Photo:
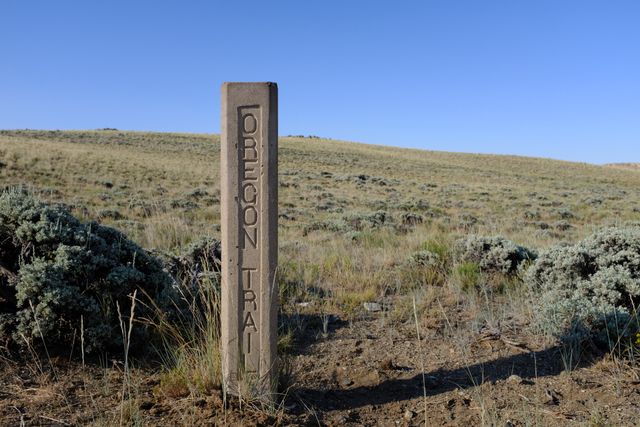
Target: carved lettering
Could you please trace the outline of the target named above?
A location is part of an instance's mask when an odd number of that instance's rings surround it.
[[[246,282],[243,276],[243,282],[249,290],[251,288],[252,280],[252,273],[253,273],[257,272],[257,268],[244,268],[243,266],[242,270],[243,274],[245,271],[247,274]]]
[[[256,167],[256,164],[251,164],[245,163],[243,179],[246,181],[257,181],[258,179]],[[257,163],[257,158],[256,161]]]
[[[253,328],[254,332],[257,332],[258,330],[252,315],[252,311],[251,313],[250,311],[246,313],[245,318],[243,325],[243,329],[245,330],[249,327]]]
[[[254,184],[250,183],[247,183],[243,185],[243,186],[242,192],[243,202],[248,204],[252,204],[256,203],[257,199],[257,190]]]
[[[258,162],[258,152],[256,146],[257,144],[255,138],[251,137],[243,138],[243,162]]]
[[[247,134],[253,134],[257,129],[257,120],[255,116],[251,113],[244,115],[243,120],[243,132]]]
[[[260,292],[259,274],[260,256],[261,208],[262,204],[260,167],[261,155],[260,111],[259,107],[245,107],[240,109],[240,133],[238,137],[241,142],[240,147],[239,165],[240,169],[239,181],[239,201],[240,205],[238,223],[240,228],[242,267],[242,331],[243,337],[242,350],[244,354],[245,372],[257,372],[259,364],[260,340],[256,341],[255,333],[259,331],[260,308],[258,296]]]
[[[253,305],[253,311],[257,310],[256,295],[254,291],[250,290],[244,290],[244,299],[245,309],[247,303],[252,303]]]
[[[243,215],[244,225],[247,226],[254,226],[257,224],[258,220],[258,213],[254,206],[252,205],[248,205],[250,206],[246,206],[243,210]]]
[[[243,229],[243,235],[244,239],[242,239],[243,246],[241,247],[244,249],[248,247],[247,244],[255,249],[257,248],[257,230],[258,229],[254,228],[252,230],[245,229],[247,228]]]

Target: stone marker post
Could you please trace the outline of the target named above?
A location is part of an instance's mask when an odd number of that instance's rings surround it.
[[[277,190],[278,186],[277,157],[277,85],[273,83],[224,83],[222,87],[221,164],[222,291],[221,324],[223,385],[227,393],[272,399],[277,379],[277,342],[276,338],[278,293],[275,277],[277,261]]]

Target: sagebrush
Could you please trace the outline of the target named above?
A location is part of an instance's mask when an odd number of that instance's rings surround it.
[[[83,336],[85,352],[89,352],[121,345],[120,319],[117,308],[123,313],[130,313],[131,296],[136,289],[139,299],[153,299],[158,306],[170,311],[175,305],[176,297],[173,278],[163,269],[161,262],[117,230],[94,222],[80,222],[64,206],[45,204],[24,191],[16,189],[4,191],[0,194],[0,262],[2,266],[0,277],[0,334],[18,345],[37,346],[44,344],[68,349]],[[135,323],[134,333],[136,338],[142,338],[146,332],[141,323]],[[135,316],[144,316],[144,304],[138,304]],[[132,343],[144,343],[145,339],[133,339]]]
[[[637,305],[640,295],[640,226],[606,228],[593,234],[575,245],[555,246],[542,253],[526,274],[525,280],[534,296],[533,301],[537,309],[539,325],[547,332],[564,339],[581,340],[593,337],[598,343],[610,346],[620,343],[622,339],[632,337],[637,330]]]

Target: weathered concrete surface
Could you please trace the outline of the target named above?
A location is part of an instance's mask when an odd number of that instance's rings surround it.
[[[278,294],[274,278],[277,264],[277,190],[278,186],[277,157],[277,85],[273,83],[224,83],[222,87],[221,174],[222,289],[221,326],[223,379],[225,390],[233,394],[251,394],[255,397],[272,397],[277,378],[277,342],[276,338]]]

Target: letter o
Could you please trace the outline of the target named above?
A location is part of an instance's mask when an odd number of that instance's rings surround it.
[[[249,134],[250,134],[254,133],[257,129],[257,120],[255,116],[253,114],[249,113],[250,114],[246,114],[243,118],[243,132]]]
[[[248,226],[253,226],[257,223],[258,219],[258,215],[257,211],[254,206],[248,206],[244,208],[243,216],[244,224]],[[250,222],[249,218],[247,218],[251,215],[252,217]],[[252,213],[249,216],[248,213]]]

